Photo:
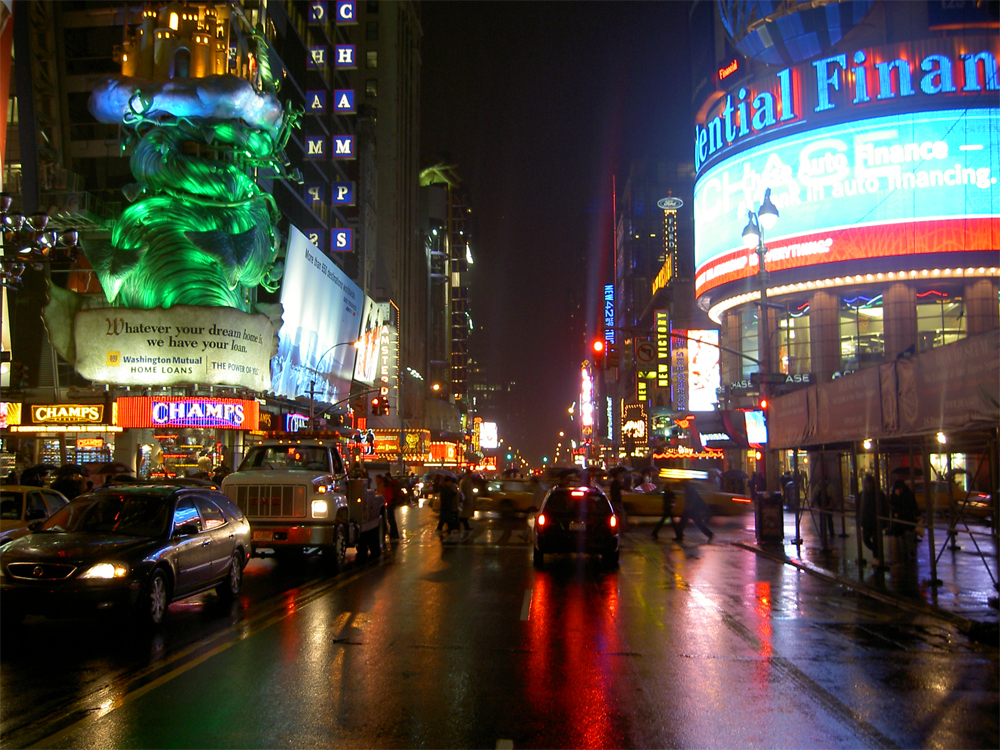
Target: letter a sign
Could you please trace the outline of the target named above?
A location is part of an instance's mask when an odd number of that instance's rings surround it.
[[[326,96],[327,92],[322,90],[315,90],[311,91],[306,91],[306,105],[308,114],[325,114],[327,110],[326,103]]]
[[[331,231],[332,238],[331,251],[336,252],[349,252],[353,250],[353,230],[349,228],[336,228]]]
[[[355,94],[354,90],[335,90],[334,95],[335,111],[339,114],[356,114],[355,103]]]

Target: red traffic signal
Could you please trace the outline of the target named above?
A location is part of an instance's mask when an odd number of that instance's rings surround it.
[[[756,461],[761,461],[763,457],[762,451],[758,450],[756,451],[755,452],[754,457]]]
[[[593,359],[595,369],[604,369],[606,365],[605,360],[605,343],[603,339],[597,339],[592,343]]]
[[[761,411],[766,411],[769,406],[769,399],[766,397],[761,397],[758,404]]]

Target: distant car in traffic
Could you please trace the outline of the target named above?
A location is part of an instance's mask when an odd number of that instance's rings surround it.
[[[620,521],[609,500],[599,488],[582,486],[554,487],[548,492],[534,520],[533,531],[533,559],[536,566],[543,566],[545,554],[568,553],[599,554],[606,564],[617,565],[619,558],[619,541]]]
[[[55,490],[33,486],[9,485],[1,485],[0,490],[0,544],[25,533],[29,524],[35,521],[43,520],[67,504],[67,498]]]
[[[507,478],[488,481],[485,489],[478,501],[477,508],[484,510],[502,513],[512,513],[516,512],[533,513],[538,510],[534,486],[529,479]]]
[[[243,571],[249,557],[251,538],[250,524],[238,507],[223,494],[212,489],[163,485],[134,485],[102,489],[75,499],[44,521],[32,523],[29,533],[7,544],[0,552],[0,614],[6,623],[19,621],[27,614],[79,616],[107,612],[136,613],[144,622],[155,625],[162,621],[170,602],[215,588],[222,597],[234,597],[241,590]]]
[[[684,482],[695,482],[712,516],[733,516],[745,514],[753,510],[752,500],[747,496],[720,491],[714,484],[704,481],[684,479],[685,480],[668,480],[665,484],[673,490],[674,516],[681,516],[685,503]],[[660,516],[662,512],[662,493],[665,485],[661,483],[656,490],[647,493],[628,491],[622,492],[622,504],[629,516]]]

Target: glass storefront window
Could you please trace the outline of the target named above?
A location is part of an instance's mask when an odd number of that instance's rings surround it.
[[[808,312],[809,306],[807,302],[796,309],[785,314],[779,323],[779,339],[778,364],[780,372],[787,374],[805,374],[811,372],[810,330]]]
[[[859,295],[841,299],[840,316],[841,370],[845,372],[859,370],[883,363],[884,347],[884,332],[882,296],[879,294],[873,297],[866,295]]]
[[[918,351],[923,351],[954,342],[966,337],[966,322],[964,312],[964,301],[960,296],[950,295],[946,292],[936,291],[917,292],[917,302],[916,307],[917,317]]]
[[[740,330],[740,351],[757,360],[759,355],[758,342],[758,335],[757,312],[756,307],[748,306],[741,311]],[[757,372],[759,368],[757,364],[745,358],[740,358],[742,379],[749,380],[751,373]]]

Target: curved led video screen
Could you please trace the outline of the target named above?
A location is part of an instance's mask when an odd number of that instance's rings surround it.
[[[1000,163],[1000,109],[988,108],[914,113],[878,117],[816,129],[750,148],[705,171],[694,189],[696,296],[700,296],[718,286],[757,274],[757,252],[747,250],[741,242],[749,208],[758,208],[766,187],[781,215],[777,225],[765,235],[767,271],[772,272],[838,262],[918,254],[994,250],[1000,246]]]

